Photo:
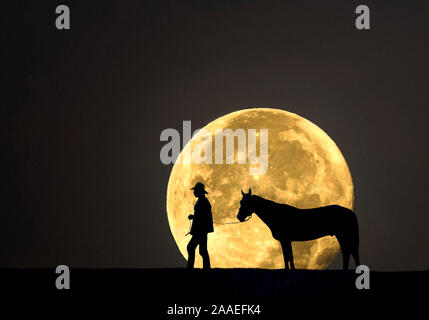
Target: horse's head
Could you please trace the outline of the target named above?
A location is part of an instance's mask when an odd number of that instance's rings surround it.
[[[237,215],[237,219],[241,222],[245,221],[247,217],[251,216],[253,212],[253,210],[250,204],[251,200],[252,193],[250,188],[249,187],[249,191],[247,194],[242,191],[241,192],[243,197],[241,201],[240,202],[240,208]]]

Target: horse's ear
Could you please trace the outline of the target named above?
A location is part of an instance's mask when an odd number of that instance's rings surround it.
[[[251,195],[252,193],[251,188],[249,188],[249,193],[247,194]]]
[[[242,196],[246,195],[245,194],[241,189]]]

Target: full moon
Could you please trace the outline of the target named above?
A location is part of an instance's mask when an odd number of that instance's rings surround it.
[[[211,203],[214,223],[238,222],[236,216],[240,206],[241,190],[247,191],[252,187],[252,193],[267,199],[301,208],[311,208],[335,204],[353,209],[354,196],[352,178],[347,164],[341,152],[332,139],[321,129],[310,121],[293,113],[271,108],[254,108],[240,110],[221,117],[203,127],[214,135],[215,129],[244,129],[247,135],[248,129],[268,129],[268,168],[265,174],[253,175],[249,173],[249,168],[255,165],[237,163],[237,143],[235,143],[235,160],[233,164],[203,164],[177,162],[172,169],[167,188],[167,212],[170,229],[181,253],[187,259],[186,247],[191,237],[185,235],[189,229],[188,215],[193,213],[193,209],[196,199],[190,189],[197,182],[203,182],[208,193],[207,197]],[[234,224],[214,224],[215,232],[208,235],[208,247],[212,268],[258,268],[275,269],[284,268],[284,262],[280,243],[273,238],[268,227],[254,214],[248,222]],[[325,269],[340,250],[336,237],[327,236],[312,241],[292,242],[295,265],[297,269]],[[201,141],[197,134],[184,148],[180,156],[190,148],[191,152]],[[202,267],[201,257],[196,253],[195,267]],[[259,150],[259,141],[256,146]]]

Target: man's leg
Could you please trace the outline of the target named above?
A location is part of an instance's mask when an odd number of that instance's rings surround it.
[[[188,258],[187,268],[193,269],[192,268],[194,267],[195,257],[195,250],[198,245],[198,241],[196,236],[192,236],[192,237],[187,246]]]
[[[203,259],[203,268],[205,269],[209,269],[211,268],[210,264],[210,260],[207,248],[207,233],[205,233],[200,236],[199,247],[199,252]]]

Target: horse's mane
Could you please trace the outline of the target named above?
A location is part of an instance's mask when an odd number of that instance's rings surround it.
[[[253,199],[260,203],[263,202],[265,207],[269,207],[274,209],[289,208],[295,208],[295,207],[285,204],[278,203],[274,201],[266,199],[260,196],[256,195],[252,195]]]

